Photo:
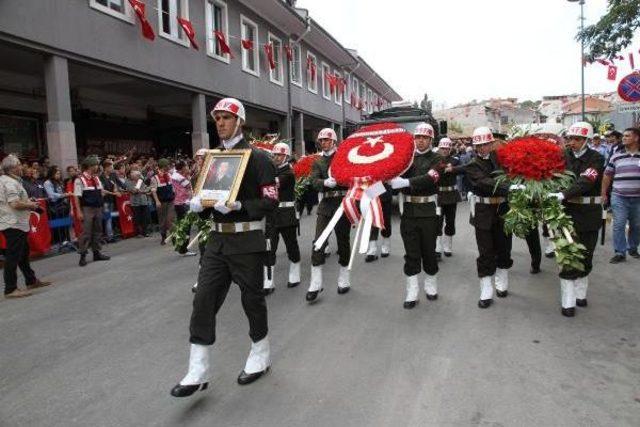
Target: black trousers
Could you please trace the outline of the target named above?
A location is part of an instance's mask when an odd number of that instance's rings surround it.
[[[186,216],[189,210],[189,205],[187,204],[183,204],[181,205],[175,205],[176,219],[178,221],[179,221]],[[185,242],[184,244],[177,249],[178,253],[183,254],[185,254],[187,251],[188,242]]]
[[[271,236],[271,249],[268,253],[267,266],[274,266],[276,261],[276,254],[280,238],[281,235],[286,247],[287,255],[289,260],[294,263],[300,262],[301,258],[300,251],[297,239],[297,226],[292,226],[288,227],[276,227],[275,230],[268,231],[267,235]]]
[[[265,263],[265,252],[244,254],[224,255],[211,249],[211,245],[207,245],[204,255],[202,256],[190,325],[190,342],[194,344],[211,345],[215,342],[216,316],[226,297],[232,281],[240,287],[242,306],[249,322],[249,335],[253,342],[258,342],[268,335],[267,308],[263,290],[263,267]]]
[[[136,229],[137,235],[142,235],[147,234],[148,226],[150,218],[148,206],[143,205],[141,206],[132,206],[134,217],[134,222]]]
[[[476,227],[475,232],[479,255],[477,259],[477,271],[480,278],[494,275],[497,268],[508,269],[513,265],[513,261],[511,257],[512,235],[505,234],[503,221],[500,221],[489,230],[483,230]]]
[[[439,217],[438,236],[442,236],[444,227],[444,234],[447,236],[454,236],[456,232],[455,226],[457,206],[457,202],[453,204],[446,204],[440,206],[441,210],[441,214]]]
[[[404,272],[406,276],[413,276],[419,274],[422,269],[429,275],[436,275],[438,271],[438,264],[435,251],[439,218],[435,217],[417,218],[412,218],[401,217],[400,230],[405,249],[405,257]]]
[[[340,265],[345,267],[348,266],[350,258],[350,232],[351,226],[347,218],[343,215],[336,225],[334,232],[336,236],[338,249],[338,261]],[[324,251],[328,243],[326,242],[317,252],[314,248],[312,251],[312,266],[317,266],[324,265],[325,261],[325,255]],[[316,225],[316,232],[314,242],[315,242],[331,220],[331,217],[323,215],[318,215]]]
[[[531,266],[535,268],[539,268],[541,263],[542,254],[539,233],[537,226],[529,231],[525,238],[527,245],[531,258]]]
[[[382,202],[381,204],[385,228],[380,232],[379,228],[373,227],[371,228],[370,239],[372,241],[378,240],[378,235],[381,234],[385,238],[390,238],[392,234],[392,211],[393,207],[391,201],[386,202]]]
[[[586,249],[585,258],[583,262],[585,269],[583,272],[572,268],[563,269],[559,274],[560,278],[568,280],[575,280],[579,278],[586,277],[590,274],[593,268],[593,257],[598,240],[599,232],[597,229],[596,231],[578,232],[575,241],[584,245]]]
[[[19,268],[24,275],[26,285],[30,285],[36,282],[35,272],[30,268],[29,253],[29,247],[27,237],[29,233],[16,229],[9,228],[3,231],[6,242],[4,269],[3,273],[5,285],[4,294],[8,294],[17,289],[17,268]]]

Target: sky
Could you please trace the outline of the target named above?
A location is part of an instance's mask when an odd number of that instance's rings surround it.
[[[313,19],[333,35],[343,46],[355,49],[405,100],[420,100],[427,92],[436,109],[470,101],[501,97],[518,97],[521,101],[539,99],[543,96],[580,93],[580,45],[574,38],[579,26],[580,6],[563,0],[397,0],[392,2],[377,0],[298,0],[297,7],[308,9]],[[607,68],[597,63],[587,66],[585,73],[585,92],[590,93],[615,91],[618,83],[607,80]],[[606,12],[606,0],[585,0],[585,26],[595,22]],[[640,64],[640,37],[628,49],[635,52],[636,65]],[[628,60],[619,64],[618,79],[630,72]]]

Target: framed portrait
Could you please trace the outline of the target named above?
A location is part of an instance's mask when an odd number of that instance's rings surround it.
[[[201,198],[203,207],[211,207],[220,201],[224,201],[228,203],[235,201],[250,157],[251,150],[230,150],[226,151],[214,150],[208,151],[196,185],[195,194]]]

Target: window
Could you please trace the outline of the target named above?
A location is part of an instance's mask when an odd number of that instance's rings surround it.
[[[317,58],[311,53],[307,51],[307,76],[308,90],[316,94],[318,93],[318,81],[317,62]]]
[[[182,28],[176,19],[180,18],[189,19],[188,8],[188,0],[158,0],[159,30],[159,35],[163,37],[188,47],[189,46],[189,42]]]
[[[322,94],[325,99],[331,100],[331,95],[329,81],[328,79],[330,74],[330,69],[329,65],[323,62],[322,65]]]
[[[372,91],[370,88],[367,93],[367,101],[368,101],[367,105],[367,109],[368,113],[372,113],[373,111],[373,96]]]
[[[206,20],[207,32],[206,36],[207,40],[207,51],[208,55],[227,63],[230,61],[229,54],[222,53],[220,46],[215,37],[214,31],[219,31],[223,33],[228,45],[229,44],[228,27],[228,11],[226,3],[220,0],[208,0],[206,3],[206,8],[205,12]]]
[[[271,82],[275,83],[282,86],[284,81],[283,72],[282,44],[282,40],[270,33],[268,33],[268,43],[271,43],[273,51],[273,57],[275,65],[275,69],[270,69],[270,78]]]
[[[242,69],[248,73],[258,77],[260,76],[258,56],[259,50],[258,27],[254,22],[242,15],[241,16],[241,36],[242,40],[247,40],[253,42],[253,49],[249,50],[242,48]]]
[[[353,105],[354,108],[357,108],[359,99],[358,100],[359,94],[359,83],[356,77],[354,75],[353,79],[352,92],[355,101]]]
[[[351,77],[349,73],[345,73],[345,78],[346,84],[344,96],[344,100],[347,104],[351,104],[351,92],[352,84]]]
[[[90,7],[115,17],[131,23],[135,22],[134,20],[133,11],[129,4],[127,0],[90,0]]]
[[[363,112],[367,110],[367,90],[365,85],[364,83],[360,85],[360,92],[359,96],[361,104],[363,108]]]
[[[292,48],[293,58],[290,64],[291,78],[291,82],[297,86],[302,87],[302,61],[301,54],[302,50],[300,44],[293,45],[290,41],[291,50]]]
[[[340,73],[338,73],[337,69],[334,73],[335,78],[336,76],[336,81],[337,83],[334,89],[334,100],[337,105],[342,105],[342,93],[340,89],[341,87],[341,79],[342,77]]]

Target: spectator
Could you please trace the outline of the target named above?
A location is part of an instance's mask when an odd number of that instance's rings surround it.
[[[140,170],[136,169],[132,169],[129,174],[129,178],[126,183],[127,189],[131,195],[131,206],[133,211],[136,230],[138,237],[147,237],[149,236],[147,228],[148,228],[149,217],[148,206],[148,195],[150,191],[148,187],[144,182]]]
[[[622,149],[622,135],[619,131],[614,130],[607,132],[606,137],[608,148],[608,152],[605,157],[605,161],[607,164],[612,155],[619,150]]]
[[[65,192],[60,169],[56,165],[49,168],[44,186],[48,199],[48,216],[52,220],[68,218],[70,215],[70,198],[74,193]],[[63,247],[69,245],[70,238],[69,225],[57,226],[52,228],[53,232],[53,239],[54,243],[59,244]]]
[[[105,190],[116,195],[106,194],[103,199],[104,225],[104,229],[107,241],[107,243],[112,243],[116,241],[114,236],[112,216],[112,213],[115,209],[115,197],[120,195],[114,179],[113,161],[107,159],[102,162],[103,170],[99,177],[102,185]]]
[[[623,146],[612,155],[605,169],[601,192],[602,199],[606,204],[609,185],[613,183],[611,194],[611,205],[613,212],[613,240],[615,255],[610,261],[613,265],[625,261],[627,252],[634,258],[640,258],[638,251],[640,240],[640,128],[629,128],[624,131],[622,142]],[[624,231],[628,221],[629,226],[628,241]]]
[[[600,135],[599,134],[595,134],[590,145],[590,149],[591,148],[599,153],[606,159],[607,157],[608,149],[607,145],[602,143],[602,139]]]
[[[188,164],[184,161],[178,161],[176,164],[176,170],[172,176],[172,183],[175,195],[174,204],[176,215],[178,221],[185,217],[189,210],[189,202],[193,194],[192,185],[190,179],[190,169]],[[197,254],[187,250],[188,243],[186,243],[179,248],[177,252],[183,255],[194,256]]]
[[[31,296],[30,290],[52,284],[38,280],[30,265],[29,258],[29,248],[27,238],[30,227],[29,220],[31,211],[37,211],[40,207],[37,202],[29,200],[27,193],[21,183],[21,176],[22,170],[20,161],[15,155],[9,155],[2,160],[1,166],[3,174],[0,178],[0,229],[4,234],[7,249],[5,253],[4,273],[3,271],[5,285],[4,294],[5,298],[16,298]],[[17,267],[21,270],[25,278],[27,290],[17,289]]]
[[[170,164],[168,160],[163,158],[158,161],[159,173],[151,179],[151,188],[152,194],[158,214],[158,219],[160,228],[161,240],[161,245],[164,245],[168,230],[171,228],[175,214],[175,211],[173,203],[175,196],[172,184],[171,175],[169,174]]]

